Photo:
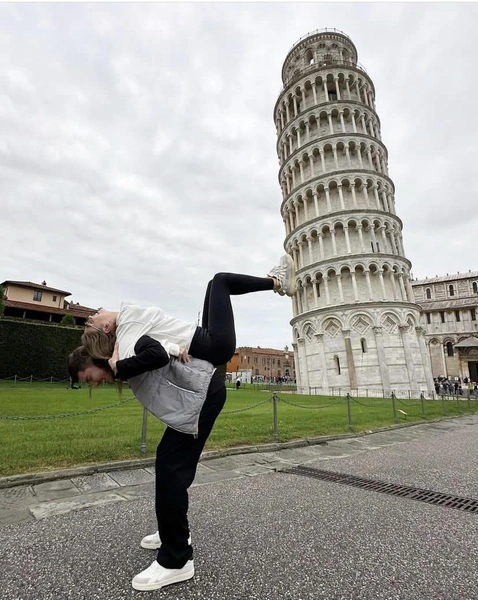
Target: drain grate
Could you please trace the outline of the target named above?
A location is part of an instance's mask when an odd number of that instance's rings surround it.
[[[365,478],[353,475],[324,470],[303,466],[297,466],[278,471],[281,473],[293,474],[351,486],[428,503],[473,513],[478,513],[478,500],[460,497],[428,490],[370,479]]]

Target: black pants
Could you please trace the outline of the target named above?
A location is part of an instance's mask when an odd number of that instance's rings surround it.
[[[178,432],[170,428],[167,428],[158,446],[156,456],[156,498],[155,505],[159,532],[162,544],[158,551],[157,562],[166,568],[182,568],[192,557],[192,547],[188,545],[189,529],[187,514],[189,501],[188,496],[188,489],[193,482],[201,453],[213,427],[215,420],[223,408],[226,398],[225,383],[215,377],[212,381],[209,392],[200,414],[198,437]]]
[[[224,405],[226,398],[226,391],[223,378],[216,373],[211,382],[207,397],[200,414],[198,438],[167,428],[157,448],[156,461],[156,496],[155,505],[159,532],[162,544],[158,551],[157,562],[166,568],[182,568],[192,556],[192,547],[188,545],[189,529],[187,514],[188,510],[188,490],[194,479],[200,456],[216,420]],[[273,280],[269,278],[260,278],[244,275],[218,272],[208,284],[204,304],[202,319],[202,326],[197,328],[189,350],[190,355],[210,362],[216,366],[226,364],[234,354],[236,342],[233,313],[230,296],[273,289]]]
[[[197,328],[190,345],[189,354],[197,358],[206,360],[216,366],[225,364],[230,360],[234,353],[236,345],[236,339],[233,312],[230,295],[240,295],[273,289],[273,279],[269,277],[260,278],[247,275],[228,273],[217,273],[209,283],[206,292],[203,311],[202,326]]]

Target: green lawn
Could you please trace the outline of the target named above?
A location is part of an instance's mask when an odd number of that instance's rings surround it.
[[[140,457],[142,408],[126,386],[120,399],[114,386],[104,386],[91,390],[91,396],[87,387],[77,390],[66,389],[66,384],[17,383],[15,387],[11,381],[2,381],[0,385],[0,476],[47,470]],[[274,441],[272,392],[266,389],[262,391],[247,388],[238,391],[229,389],[226,405],[218,419],[207,445],[208,449]],[[347,402],[343,397],[305,396],[278,391],[278,441],[348,432]],[[365,431],[399,422],[422,420],[422,405],[420,400],[396,400],[397,421],[394,421],[391,399],[352,399],[351,406],[353,431]],[[423,402],[427,419],[478,411],[478,402],[459,400],[430,400]],[[147,456],[153,456],[164,426],[149,414],[147,434]],[[6,416],[27,416],[29,420],[14,420],[2,418]],[[56,418],[39,419],[43,416],[52,416]]]

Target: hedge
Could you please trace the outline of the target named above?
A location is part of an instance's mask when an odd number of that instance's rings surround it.
[[[0,378],[10,377],[14,375],[21,377],[47,378],[52,377],[60,379],[68,378],[66,360],[69,353],[80,344],[80,339],[84,328],[61,327],[63,326],[0,319]]]

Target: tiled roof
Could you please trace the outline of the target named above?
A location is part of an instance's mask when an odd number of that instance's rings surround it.
[[[464,298],[448,299],[429,301],[417,301],[417,304],[425,311],[450,310],[458,309],[463,308],[469,308],[478,307],[478,296]]]
[[[467,338],[454,345],[455,348],[469,348],[471,347],[478,348],[478,340],[475,336],[471,336]]]
[[[418,280],[418,279],[411,281],[412,286],[419,285],[425,285],[434,283],[445,282],[464,279],[478,279],[478,271],[472,272],[471,271],[467,273],[459,273],[451,275],[442,276]]]
[[[6,287],[4,286],[13,285],[29,288],[37,290],[45,290],[58,293],[67,296],[71,295],[71,292],[61,290],[44,285],[26,281],[12,281],[8,280],[1,283],[0,285]]]
[[[253,352],[256,354],[262,354],[266,355],[268,354],[283,355],[287,353],[284,349],[260,348],[262,347],[237,347],[236,352],[240,353],[249,352]],[[294,354],[293,350],[288,350],[287,352],[290,356]]]
[[[78,305],[70,304],[68,309],[43,305],[10,300],[4,300],[4,307],[16,308],[26,310],[56,314],[72,314],[79,317],[87,317],[97,311],[93,309],[87,307],[83,307]]]

